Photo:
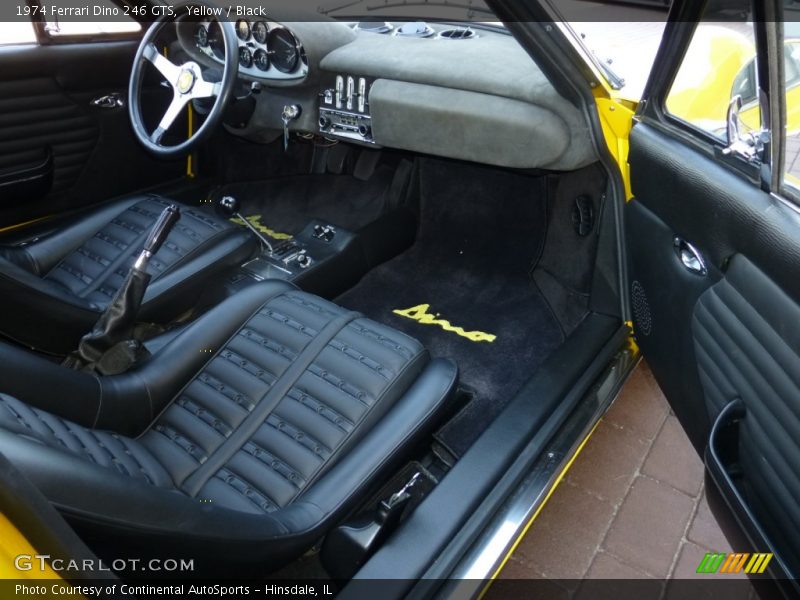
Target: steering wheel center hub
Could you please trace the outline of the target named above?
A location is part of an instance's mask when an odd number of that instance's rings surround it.
[[[181,72],[176,85],[178,91],[182,94],[188,94],[193,88],[197,78],[193,70],[184,67]]]

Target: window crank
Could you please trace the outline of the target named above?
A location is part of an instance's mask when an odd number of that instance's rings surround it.
[[[290,133],[289,128],[289,124],[299,118],[302,112],[302,106],[295,104],[290,105],[285,105],[283,109],[281,119],[283,123],[284,152],[288,151],[289,137]]]

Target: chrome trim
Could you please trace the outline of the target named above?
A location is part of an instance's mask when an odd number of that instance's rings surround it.
[[[90,104],[95,107],[105,109],[112,109],[124,107],[124,101],[121,93],[116,92],[93,99]]]
[[[779,201],[794,212],[800,216],[800,205],[793,201],[789,198],[785,197],[780,194],[776,192],[771,192],[770,195],[773,198]]]
[[[673,241],[673,248],[677,256],[684,268],[694,275],[703,276],[707,275],[708,271],[705,259],[697,248],[688,242],[678,236],[674,236]]]

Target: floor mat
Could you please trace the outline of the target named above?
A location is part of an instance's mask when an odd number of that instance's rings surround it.
[[[383,214],[388,201],[387,194],[392,182],[395,170],[382,164],[366,182],[349,175],[296,175],[261,181],[228,184],[212,192],[212,201],[229,194],[235,197],[242,203],[241,213],[247,217],[257,217],[260,225],[283,234],[296,235],[314,218],[329,222],[343,229],[357,231]]]
[[[409,334],[427,346],[433,356],[450,357],[459,364],[461,384],[472,388],[473,400],[439,432],[438,440],[460,457],[550,353],[563,341],[563,333],[530,275],[541,251],[547,227],[545,178],[533,178],[485,168],[426,159],[419,163],[420,227],[417,240],[410,250],[370,272],[360,283],[337,300],[341,304]]]

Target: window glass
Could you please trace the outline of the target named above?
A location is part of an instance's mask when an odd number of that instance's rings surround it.
[[[786,141],[784,161],[784,185],[789,187],[795,197],[800,193],[800,30],[796,39],[791,37],[793,27],[797,27],[798,23],[785,23],[786,39],[784,46],[785,83],[786,105]]]
[[[30,21],[16,22],[4,22],[0,21],[0,45],[13,44],[23,44],[36,43],[37,41],[33,26]]]
[[[758,97],[758,87],[754,57],[756,53],[753,24],[742,20],[703,22],[698,25],[666,100],[666,109],[668,113],[727,142],[726,124],[728,108],[732,99],[737,95],[741,96],[743,105],[739,115],[744,131],[761,129],[761,118]]]
[[[88,6],[92,12],[109,15],[114,13],[113,20],[100,21],[100,17],[95,21],[80,21],[78,17],[66,16],[62,18],[55,16],[48,10],[47,14],[47,32],[51,37],[68,36],[85,36],[90,37],[97,36],[130,33],[141,31],[141,25],[130,16],[126,16],[119,7],[109,0],[94,0],[90,6],[83,2],[73,2],[60,0],[56,3],[51,0],[47,0],[43,5],[56,5],[61,9],[75,8],[79,10],[84,9]]]

